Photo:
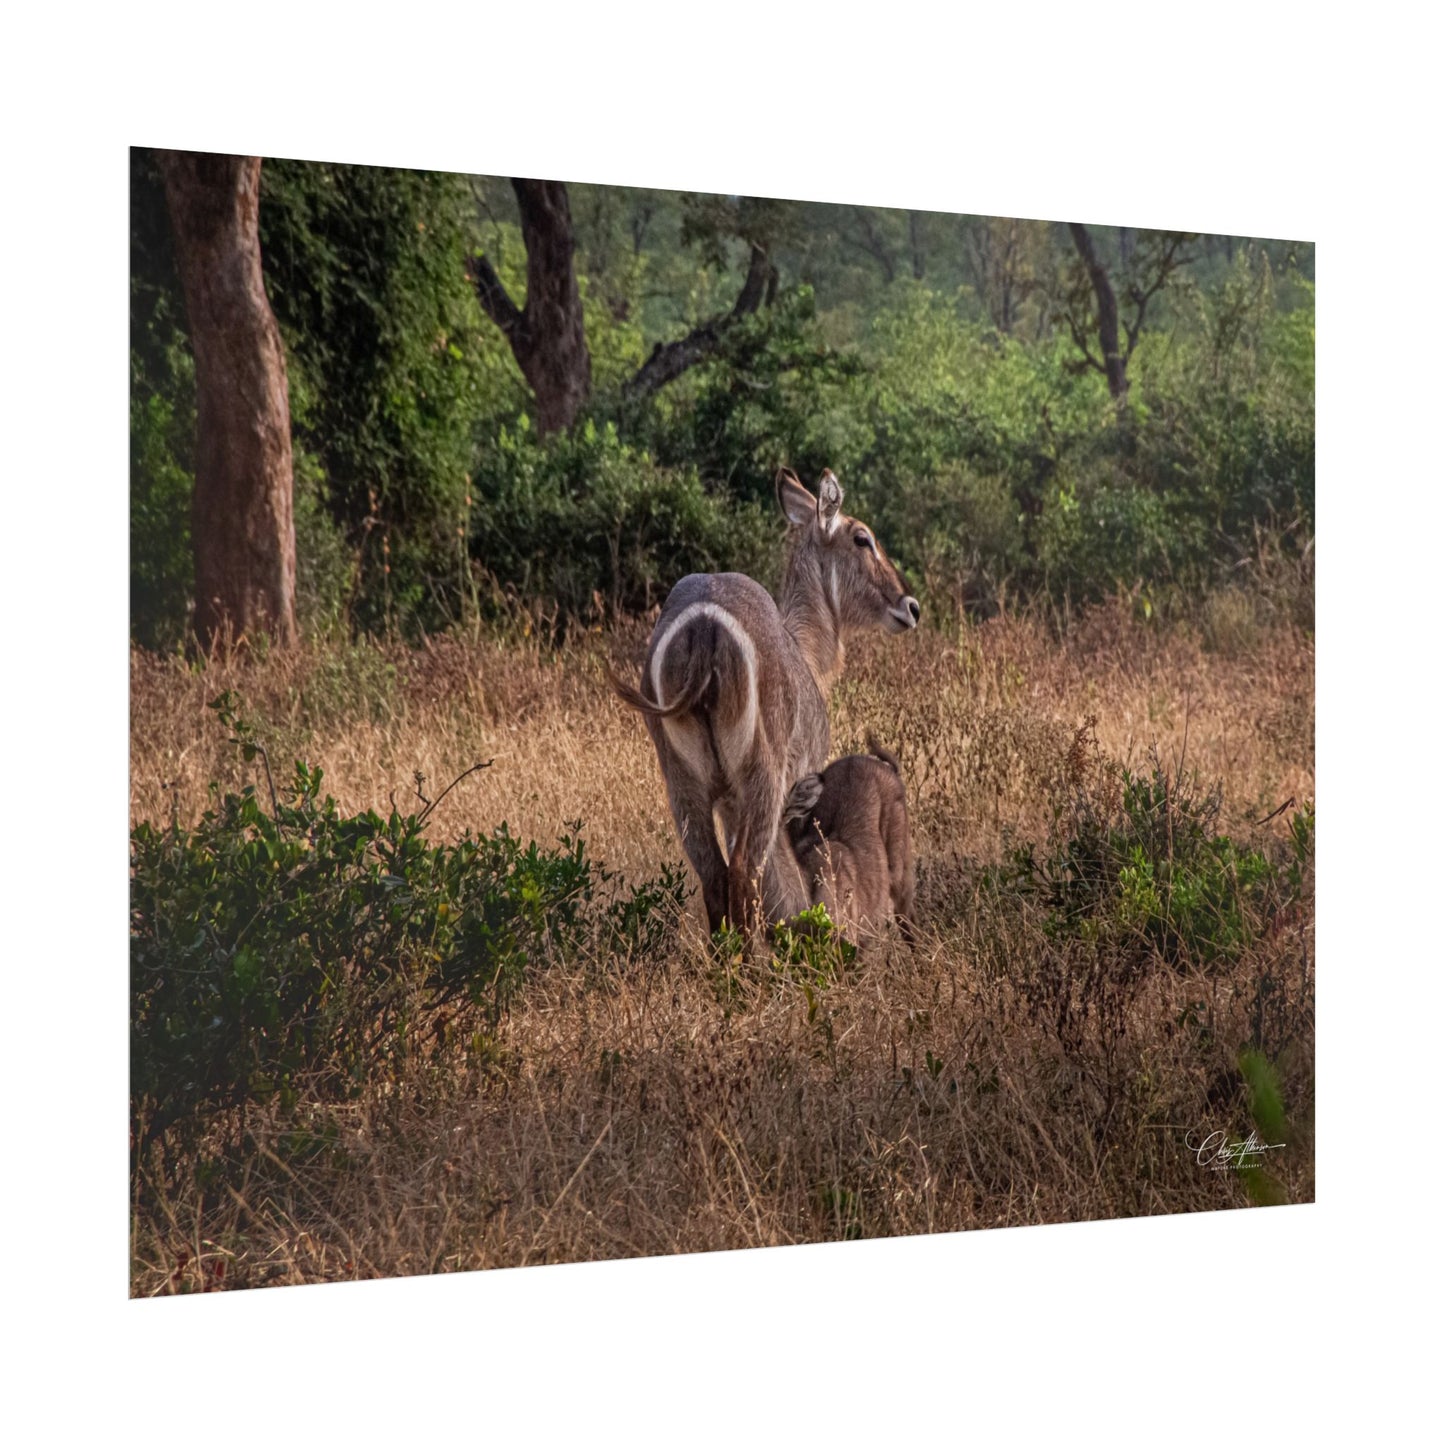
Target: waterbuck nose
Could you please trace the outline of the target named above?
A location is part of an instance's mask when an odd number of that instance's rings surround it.
[[[914,624],[916,626],[920,618],[920,606],[917,600],[910,596],[904,599],[904,605],[911,616]]]

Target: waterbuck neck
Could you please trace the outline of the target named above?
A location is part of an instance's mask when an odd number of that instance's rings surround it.
[[[826,697],[842,670],[845,653],[839,615],[825,585],[822,561],[813,549],[795,546],[789,554],[778,603],[784,626],[799,647],[820,692]]]

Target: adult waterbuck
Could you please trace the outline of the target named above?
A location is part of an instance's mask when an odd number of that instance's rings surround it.
[[[898,759],[869,737],[869,754],[848,755],[831,762],[822,772],[805,775],[794,784],[784,806],[783,823],[808,890],[809,902],[825,904],[830,916],[854,942],[864,933],[876,932],[892,917],[909,943],[915,939],[913,922],[915,883],[905,791]]]
[[[789,916],[808,904],[807,888],[788,847],[774,849],[785,797],[796,778],[820,770],[830,749],[826,694],[843,666],[845,633],[877,626],[900,634],[916,627],[920,607],[866,525],[841,513],[842,490],[831,470],[822,474],[816,499],[787,468],[777,478],[777,498],[790,526],[786,569],[777,603],[756,581],[737,573],[688,575],[674,586],[653,629],[639,689],[612,679],[621,698],[642,712],[658,758],[684,852],[700,880],[709,927],[715,932],[726,920],[748,937],[756,926],[759,904],[770,919]],[[719,846],[714,813],[722,822],[727,857]]]

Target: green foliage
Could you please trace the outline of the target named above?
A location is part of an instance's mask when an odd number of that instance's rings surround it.
[[[1268,537],[1276,576],[1305,578],[1281,593],[1284,614],[1308,628],[1314,501],[1314,296],[1310,247],[1201,237],[1194,260],[1155,297],[1129,363],[1129,404],[1119,409],[1058,320],[1070,297],[1090,305],[1067,234],[1039,223],[592,186],[570,187],[594,402],[570,435],[542,445],[529,429],[532,399],[501,329],[484,316],[465,272],[467,258],[483,250],[513,299],[525,299],[527,260],[510,185],[498,179],[268,159],[262,167],[261,238],[265,282],[286,343],[295,458],[299,612],[306,630],[422,631],[477,617],[485,574],[501,596],[560,617],[649,608],[689,568],[738,567],[767,581],[780,553],[767,519],[780,463],[811,479],[829,465],[936,615],[992,612],[1008,597],[1047,596],[1065,618],[1073,606],[1124,593],[1147,615],[1240,580]],[[147,646],[172,647],[188,633],[194,379],[160,182],[147,151],[132,152],[132,630]],[[725,325],[718,351],[644,399],[626,388],[650,348],[731,309],[754,242],[766,248],[779,280],[757,312]],[[1163,243],[1151,232],[1096,237],[1120,287]],[[1246,645],[1253,623],[1239,614],[1215,618],[1224,646]]]
[[[775,925],[772,932],[772,965],[779,973],[812,988],[825,986],[855,959],[857,950],[844,936],[823,905],[818,903],[787,922]]]
[[[131,620],[133,636],[144,645],[163,650],[180,644],[188,632],[194,582],[190,527],[195,417],[194,366],[188,343],[160,177],[147,151],[131,150],[130,415]]]
[[[858,950],[843,935],[822,904],[804,910],[788,921],[774,924],[767,934],[769,951],[760,972],[749,967],[749,955],[743,934],[726,921],[712,937],[712,984],[718,1000],[729,1010],[762,978],[770,986],[796,987],[806,1004],[808,1022],[831,1049],[832,1042],[831,1019],[823,1001],[826,990],[854,960]]]
[[[958,462],[1005,479],[1022,506],[1067,453],[1102,427],[1107,394],[1096,378],[1071,371],[1062,344],[1029,345],[963,319],[961,298],[941,295],[920,287],[908,287],[874,320],[865,349],[874,369],[868,390],[875,443],[867,461],[894,485]]]
[[[1289,1133],[1285,1113],[1283,1089],[1276,1069],[1267,1056],[1258,1050],[1244,1050],[1239,1057],[1240,1072],[1245,1084],[1250,1115],[1260,1137],[1268,1147],[1285,1143]],[[1263,1206],[1288,1203],[1288,1191],[1270,1170],[1263,1166],[1263,1161],[1273,1157],[1268,1153],[1261,1156],[1242,1153],[1235,1172],[1253,1204]]]
[[[211,704],[245,758],[265,765],[269,811],[253,787],[220,797],[193,828],[138,826],[131,836],[131,1060],[134,1139],[138,1147],[172,1129],[194,1131],[221,1110],[258,1100],[293,1106],[300,1097],[343,1099],[420,1061],[429,1047],[472,1028],[484,1040],[528,973],[589,945],[643,954],[669,943],[683,904],[683,874],[676,868],[621,894],[589,855],[576,825],[550,849],[514,838],[504,823],[489,836],[434,846],[424,830],[435,803],[411,812],[345,814],[321,791],[322,771],[299,762],[278,798],[272,790],[269,760],[227,694]]]
[[[1151,491],[1126,480],[1121,484],[1094,479],[1078,486],[1063,484],[1047,500],[1036,526],[1037,560],[1046,584],[1055,594],[1076,602],[1093,601],[1118,592],[1143,593],[1147,615],[1152,593],[1170,587],[1199,589],[1208,577],[1212,559],[1212,540],[1190,499]]]
[[[758,505],[737,505],[707,490],[692,469],[672,470],[620,441],[615,427],[588,422],[570,435],[541,441],[527,423],[503,432],[478,464],[472,547],[478,561],[501,588],[525,599],[548,598],[563,619],[645,609],[662,600],[679,577],[694,571],[738,570],[764,576],[776,560],[778,525]]]
[[[1267,255],[1248,247],[1239,252],[1232,272],[1212,298],[1196,291],[1194,324],[1186,344],[1169,345],[1161,335],[1147,338],[1136,360],[1141,401],[1147,408],[1147,425],[1140,431],[1138,469],[1156,490],[1186,498],[1200,519],[1217,534],[1238,539],[1257,521],[1314,515],[1314,356],[1313,286],[1296,277],[1293,282],[1308,305],[1285,313],[1276,308],[1273,272]]]
[[[1240,1069],[1247,1088],[1251,1115],[1264,1141],[1271,1144],[1283,1142],[1287,1134],[1282,1091],[1277,1072],[1264,1054],[1256,1050],[1245,1050],[1240,1057]]]
[[[798,203],[774,199],[684,192],[681,205],[682,221],[680,240],[683,246],[695,246],[706,264],[718,270],[726,269],[732,252],[756,244],[770,249],[784,243],[800,241],[805,225]]]
[[[635,958],[653,956],[674,940],[685,905],[688,888],[686,869],[666,863],[658,878],[633,886],[625,896],[615,899],[608,907],[606,918],[608,932],[613,948]]]
[[[1054,841],[1044,850],[1026,844],[992,880],[995,886],[1018,890],[1036,899],[1045,911],[1045,929],[1055,940],[1078,940],[1125,957],[1209,966],[1234,961],[1284,909],[1301,898],[1300,843],[1293,866],[1284,866],[1261,851],[1217,832],[1220,790],[1200,792],[1194,782],[1171,775],[1156,761],[1149,775],[1135,775],[1123,768],[1092,788],[1079,787],[1069,808],[1059,812]]]
[[[193,483],[189,460],[194,436],[194,390],[192,361],[177,332],[164,353],[165,379],[162,387],[152,391],[147,383],[140,354],[132,348],[130,490],[131,546],[130,601],[133,633],[138,641],[157,650],[174,647],[184,639],[195,586],[189,516]]]
[[[268,160],[262,168],[261,244],[270,298],[287,344],[288,366],[301,374],[307,399],[292,425],[324,475],[327,510],[341,528],[356,560],[350,602],[355,622],[366,628],[433,626],[455,618],[467,591],[464,541],[474,425],[497,401],[496,380],[507,373],[506,343],[480,313],[462,264],[474,245],[475,219],[466,177],[420,171]]]
[[[809,287],[799,287],[780,294],[775,303],[729,327],[717,352],[655,395],[638,414],[623,406],[619,412],[628,436],[643,441],[663,465],[691,468],[737,497],[773,507],[775,475],[783,463],[812,479],[827,465],[846,477],[858,448],[854,418],[864,369],[859,358],[824,345],[815,325],[815,301]]]

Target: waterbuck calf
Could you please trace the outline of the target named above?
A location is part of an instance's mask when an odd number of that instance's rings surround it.
[[[837,759],[821,772],[804,776],[792,787],[784,807],[783,822],[813,905],[822,903],[847,937],[856,941],[861,933],[876,931],[892,916],[912,942],[915,882],[905,792],[897,758],[869,737],[870,754],[854,754]]]
[[[674,586],[654,628],[638,689],[613,678],[618,695],[641,712],[655,747],[681,844],[699,879],[710,930],[728,922],[750,936],[761,908],[769,918],[789,916],[807,903],[804,882],[788,847],[774,848],[785,797],[795,779],[822,767],[830,747],[826,694],[843,666],[845,633],[876,626],[900,634],[916,627],[920,607],[866,525],[841,513],[842,490],[832,471],[824,470],[816,498],[786,468],[777,476],[777,498],[790,525],[787,563],[777,603],[756,581],[737,573],[688,575]],[[715,833],[714,812],[722,822],[726,858]]]

